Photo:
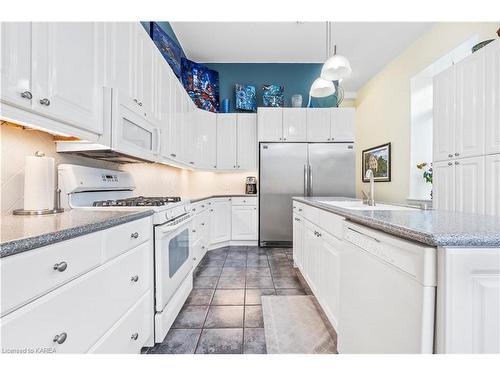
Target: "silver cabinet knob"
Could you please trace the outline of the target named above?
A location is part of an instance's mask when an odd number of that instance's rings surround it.
[[[453,157],[453,154],[449,153],[451,154],[448,154],[448,157],[451,157],[449,158]]]
[[[281,136],[279,139],[280,140],[282,140]]]
[[[233,168],[236,168],[236,165],[233,165]]]
[[[206,207],[204,206],[206,205],[201,205],[202,208]]]
[[[132,282],[137,282],[139,279],[138,275],[134,275],[136,276],[132,276],[131,279]]]
[[[286,141],[286,138],[284,138],[282,139]]]
[[[194,233],[197,231],[194,229],[191,231]]]
[[[131,233],[131,238],[137,239],[139,236],[138,232],[133,232],[135,233]]]
[[[461,153],[455,152],[455,156],[459,156],[460,154]]]
[[[214,168],[217,168],[217,165],[214,165]]]
[[[457,161],[455,161],[455,165],[459,165],[460,163]]]
[[[172,157],[176,157],[177,155],[173,153],[171,153],[170,156]]]
[[[192,161],[188,162],[193,165],[196,164]]]
[[[195,257],[193,257],[193,259],[195,262],[197,258]]]
[[[142,107],[143,103],[142,102],[138,102],[137,104]]]
[[[205,246],[200,247],[203,249],[205,249]]]
[[[300,207],[298,211],[301,212],[302,210]]]
[[[206,225],[204,224],[206,223],[201,223],[202,226]]]
[[[192,211],[195,212],[196,210],[196,208],[192,208]]]
[[[229,198],[228,197],[228,201],[231,201],[233,199]]]
[[[327,138],[327,141],[330,141],[330,138]]]
[[[452,162],[448,162],[448,165],[451,166],[454,164]]]
[[[67,263],[64,261],[57,263],[53,265],[53,269],[58,271],[60,272],[64,272],[67,268]]]
[[[213,212],[213,209],[210,209],[210,212]]]
[[[50,100],[48,98],[44,98],[39,101],[39,102],[41,105],[48,106],[50,105]]]
[[[54,336],[53,341],[59,344],[63,344],[66,340],[67,338],[67,334],[65,332],[61,332],[63,333]]]
[[[34,97],[33,96],[31,92],[29,91],[25,91],[20,94],[22,98],[24,98],[30,100]]]
[[[137,334],[139,333],[135,333],[131,335],[131,339],[133,340],[137,340],[139,335]]]
[[[243,200],[243,203],[246,203],[246,200]]]

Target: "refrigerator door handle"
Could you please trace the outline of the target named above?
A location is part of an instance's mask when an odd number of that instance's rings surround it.
[[[304,193],[303,191],[304,196],[308,196],[308,164],[304,164]]]
[[[311,165],[308,165],[308,185],[309,183],[308,190],[308,196],[313,196],[313,177]]]

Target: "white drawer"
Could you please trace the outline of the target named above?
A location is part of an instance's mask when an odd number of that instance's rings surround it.
[[[247,205],[256,206],[258,202],[257,201],[257,197],[233,197],[232,200],[232,204],[235,205]]]
[[[33,299],[40,296],[99,265],[101,260],[102,231],[90,234],[15,255],[1,259],[1,313],[3,315],[8,312],[23,305]]]
[[[191,212],[194,214],[199,214],[203,212],[208,209],[208,206],[209,200],[202,200],[204,201],[197,202],[193,204],[191,204]]]
[[[89,351],[89,353],[133,354],[134,353],[139,353],[141,348],[149,341],[153,343],[152,337],[153,333],[153,311],[152,292],[150,290],[142,296],[136,304],[117,322],[113,326]]]
[[[2,318],[1,325],[1,337],[2,349],[6,350],[47,348],[52,349],[59,353],[84,353],[103,336],[112,326],[151,286],[150,281],[152,277],[152,257],[150,243],[146,242],[133,250],[91,271],[44,296]],[[66,340],[60,344],[53,341],[56,336],[63,333],[67,335]],[[138,281],[132,281],[133,276],[138,276]]]
[[[109,229],[104,231],[103,256],[105,261],[113,258],[139,245],[152,238],[152,233],[153,227],[151,217],[141,219],[129,222]]]
[[[320,216],[320,212],[321,210],[312,206],[307,205],[303,204],[299,209],[299,214],[301,213],[304,217],[306,219],[313,223],[317,224],[319,222]]]
[[[336,214],[320,209],[318,209],[318,226],[319,226],[332,235],[336,236],[339,239],[343,239],[344,232],[344,228],[343,223],[345,220],[345,218]]]

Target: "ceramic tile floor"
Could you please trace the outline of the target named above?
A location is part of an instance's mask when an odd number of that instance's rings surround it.
[[[147,350],[147,354],[231,354],[265,354],[266,350],[261,301],[261,295],[299,295],[310,294],[306,284],[302,281],[299,272],[293,268],[292,249],[251,247],[243,246],[237,247],[233,246],[209,251],[201,261],[194,274],[194,287],[191,293],[164,341]]]

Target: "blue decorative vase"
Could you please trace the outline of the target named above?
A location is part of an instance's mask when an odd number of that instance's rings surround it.
[[[221,112],[224,113],[229,113],[230,109],[230,99],[226,99],[228,98],[222,100]]]

